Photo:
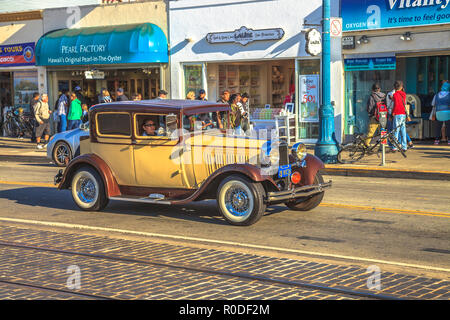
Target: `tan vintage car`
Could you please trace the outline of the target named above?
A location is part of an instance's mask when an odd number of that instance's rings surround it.
[[[118,200],[167,205],[188,203],[206,199],[216,199],[221,213],[228,222],[234,225],[251,225],[260,219],[269,205],[284,203],[292,210],[304,211],[314,209],[322,200],[325,189],[331,187],[331,181],[325,183],[319,170],[324,168],[322,161],[311,154],[307,154],[305,145],[298,143],[291,148],[283,141],[263,132],[244,135],[229,128],[231,109],[228,105],[203,101],[178,100],[119,101],[93,106],[89,112],[89,125],[90,135],[80,139],[80,155],[70,162],[64,172],[60,171],[55,177],[55,184],[59,184],[59,189],[71,189],[74,201],[83,210],[94,211],[103,210],[110,200]]]

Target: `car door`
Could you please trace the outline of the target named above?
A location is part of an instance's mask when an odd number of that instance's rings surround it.
[[[134,166],[133,159],[131,114],[126,112],[99,112],[95,114],[96,127],[95,125],[96,135],[96,143],[92,143],[90,147],[92,152],[97,155],[107,163],[119,185],[129,186],[135,184]]]
[[[136,113],[133,120],[134,126],[134,135],[133,148],[136,185],[142,187],[171,188],[186,188],[190,186],[186,181],[185,173],[181,165],[179,154],[178,144],[180,139],[172,134],[178,123],[178,116],[174,114],[152,113]],[[145,136],[143,127],[144,122],[151,118],[153,122],[157,124],[155,131],[158,135]],[[168,123],[166,119],[175,120],[175,123],[172,122]]]

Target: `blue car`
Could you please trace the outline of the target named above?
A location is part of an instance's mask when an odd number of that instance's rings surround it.
[[[89,124],[88,122],[81,125],[80,128],[55,134],[50,139],[47,145],[47,158],[51,159],[58,166],[64,166],[80,153],[80,137],[85,136],[89,136]]]

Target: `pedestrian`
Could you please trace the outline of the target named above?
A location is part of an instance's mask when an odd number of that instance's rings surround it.
[[[50,132],[50,123],[49,119],[52,112],[49,108],[48,101],[48,96],[45,92],[34,106],[34,112],[35,118],[39,126],[36,129],[36,137],[37,149],[42,149],[45,147],[41,143],[41,137],[44,133],[44,138],[47,144],[48,143]]]
[[[434,145],[438,145],[444,138],[442,127],[445,126],[446,137],[448,145],[450,145],[450,83],[447,81],[442,84],[441,90],[434,96],[432,103],[433,109],[429,119],[438,121],[438,125],[436,126],[435,139]]]
[[[129,100],[127,96],[124,93],[124,92],[123,88],[118,88],[116,92],[116,101],[127,101]]]
[[[142,95],[143,94],[139,93],[137,95],[137,100],[140,101],[142,100]]]
[[[135,101],[139,101],[139,98],[138,94],[132,94],[132,100]]]
[[[407,111],[406,108],[406,94],[403,89],[403,82],[398,80],[394,84],[395,93],[393,95],[393,113],[392,111],[393,117],[393,125],[395,129],[395,136],[404,151],[408,150],[407,149],[406,126]],[[393,151],[398,151],[394,146]]]
[[[31,120],[30,119],[32,126],[31,142],[36,142],[36,129],[38,125],[35,118],[34,109],[35,104],[39,101],[40,96],[38,92],[35,92],[30,102],[30,106]]]
[[[76,95],[78,100],[82,103],[86,103],[85,100],[85,98],[81,91],[82,91],[82,88],[80,86],[76,86],[74,90],[74,91]]]
[[[112,99],[108,90],[106,89],[102,89],[102,93],[101,94],[99,103],[108,103],[112,102]]]
[[[197,98],[195,99],[203,101],[207,101],[206,97],[206,93],[204,89],[200,89],[199,92],[199,94]]]
[[[231,113],[230,115],[231,121],[230,125],[233,130],[234,128],[239,135],[241,128],[241,111],[238,106],[237,104],[238,100],[238,98],[237,94],[232,94],[230,98]]]
[[[369,119],[368,129],[367,132],[365,142],[366,145],[369,146],[372,138],[376,132],[380,125],[376,118],[376,114],[378,103],[385,103],[386,95],[382,92],[380,87],[378,83],[372,84],[372,91],[367,102],[367,107],[366,107]]]
[[[75,129],[79,127],[81,123],[82,111],[82,106],[81,102],[77,97],[75,93],[72,93],[70,97],[71,102],[70,104],[69,113],[67,117],[68,121],[68,123],[67,130],[71,130]]]
[[[195,92],[193,91],[189,91],[186,96],[186,99],[189,100],[195,100]]]
[[[162,89],[158,91],[158,97],[155,99],[167,99],[168,92]]]
[[[82,113],[81,122],[84,123],[88,121],[88,108],[87,104],[82,104]]]
[[[242,107],[241,112],[242,116],[242,120],[241,125],[242,123],[242,128],[246,133],[250,128],[249,117],[250,113],[249,102],[249,97],[247,93],[243,93],[241,97],[241,101]]]
[[[230,92],[228,90],[224,90],[222,93],[221,98],[218,100],[216,101],[219,103],[225,103],[229,104],[230,96]]]
[[[67,96],[67,90],[63,89],[61,94],[58,98],[57,103],[57,107],[56,114],[58,115],[59,119],[58,128],[58,132],[63,132],[67,130],[67,116],[69,104],[69,100]]]

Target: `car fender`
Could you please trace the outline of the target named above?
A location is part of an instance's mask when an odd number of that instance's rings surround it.
[[[211,195],[216,192],[221,181],[232,174],[240,174],[245,176],[251,180],[251,181],[263,183],[267,191],[273,191],[280,190],[271,176],[263,175],[259,167],[249,164],[229,164],[217,170],[206,179],[196,191],[196,192],[187,198],[182,200],[174,201],[173,204],[182,204],[201,199],[206,199],[208,195]]]
[[[84,165],[87,165],[93,167],[99,173],[102,178],[107,196],[108,197],[120,196],[121,194],[119,187],[115,178],[111,170],[104,160],[94,154],[83,154],[73,159],[68,165],[65,170],[61,181],[58,187],[60,189],[68,189],[71,185],[71,180],[77,169]]]
[[[314,184],[314,178],[318,171],[325,168],[324,163],[317,157],[313,155],[309,154],[308,153],[304,160],[306,162],[306,166],[296,169],[301,175],[301,185],[310,185]]]

